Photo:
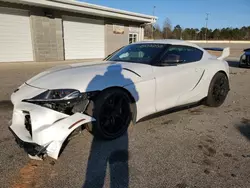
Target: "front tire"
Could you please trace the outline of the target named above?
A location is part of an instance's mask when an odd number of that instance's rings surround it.
[[[132,114],[131,101],[127,93],[119,89],[110,89],[102,91],[95,100],[90,103],[88,107],[86,112],[97,120],[86,125],[86,129],[93,135],[98,138],[110,140],[115,139],[123,135],[127,130],[132,121]]]
[[[226,98],[229,91],[229,81],[226,75],[227,74],[221,73],[223,72],[219,72],[215,74],[210,84],[207,98],[206,99],[206,105],[212,107],[217,107],[221,106],[224,102]]]

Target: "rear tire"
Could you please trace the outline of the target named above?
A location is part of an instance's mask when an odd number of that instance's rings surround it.
[[[129,97],[126,92],[125,92],[120,89],[111,89],[105,90],[93,101],[89,105],[86,111],[87,114],[95,118],[96,120],[86,125],[86,129],[97,138],[105,139],[110,140],[115,139],[123,135],[127,130],[132,121],[132,115],[133,111],[131,105],[131,101]]]
[[[227,77],[226,74],[222,73],[223,72],[219,72],[215,74],[210,84],[207,98],[206,99],[206,105],[212,107],[217,107],[221,106],[224,102],[226,98],[229,91],[229,82]]]

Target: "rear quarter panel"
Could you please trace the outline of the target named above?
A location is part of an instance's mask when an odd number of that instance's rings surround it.
[[[205,72],[200,84],[199,83],[199,87],[203,88],[201,90],[204,95],[207,96],[210,83],[216,73],[220,72],[224,72],[227,76],[229,79],[229,66],[227,61],[223,60],[211,59],[209,59],[203,62],[205,68]]]
[[[199,83],[190,93],[183,98],[181,99],[187,103],[191,103],[200,101],[208,95],[208,92],[211,81],[216,73],[222,71],[220,72],[224,72],[227,76],[229,79],[229,67],[227,62],[223,60],[218,60],[215,58],[210,58],[212,59],[208,59],[201,62],[204,69],[204,73]]]

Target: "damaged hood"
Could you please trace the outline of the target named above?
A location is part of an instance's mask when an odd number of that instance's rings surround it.
[[[26,84],[37,88],[46,89],[64,89],[68,88],[77,89],[82,92],[89,91],[100,90],[104,89],[108,87],[117,86],[123,87],[123,86],[131,84],[142,81],[146,77],[152,73],[152,69],[150,65],[141,64],[139,63],[117,62],[107,62],[89,63],[80,63],[65,65],[57,66],[40,73],[27,81],[26,80]]]

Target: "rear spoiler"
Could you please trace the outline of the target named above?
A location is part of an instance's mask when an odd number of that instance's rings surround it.
[[[217,51],[222,51],[221,57],[220,55],[217,59],[222,60],[229,56],[230,54],[230,48],[228,47],[224,48],[203,48],[204,50]]]

